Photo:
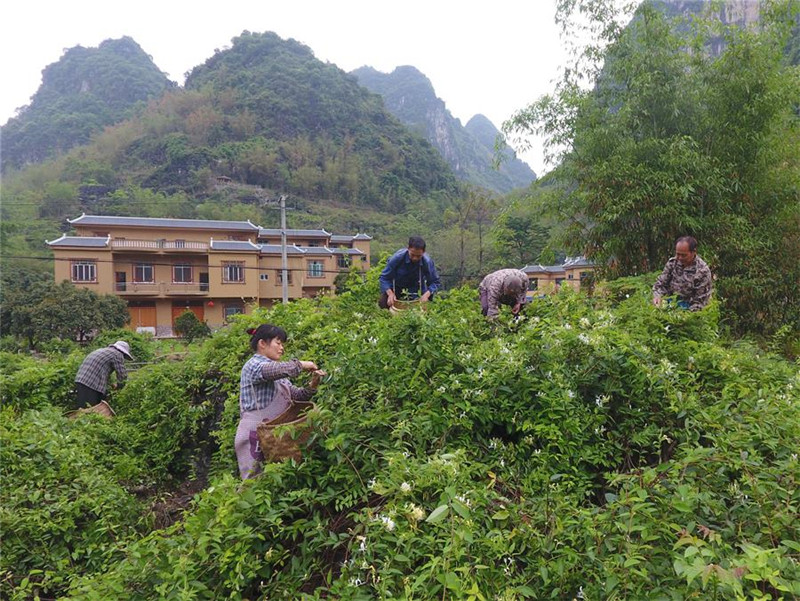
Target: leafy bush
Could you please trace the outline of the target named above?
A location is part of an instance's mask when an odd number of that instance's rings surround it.
[[[719,306],[695,313],[654,308],[645,293],[588,299],[569,290],[534,302],[518,322],[506,311],[491,325],[480,314],[476,291],[462,288],[443,295],[424,312],[411,311],[395,317],[378,309],[375,272],[338,297],[304,300],[243,316],[199,345],[192,345],[185,360],[145,365],[113,400],[118,416],[100,444],[126,450],[131,482],[165,483],[194,475],[209,476],[209,485],[178,524],[121,543],[101,569],[61,581],[59,592],[73,599],[224,598],[354,599],[393,598],[513,599],[550,598],[684,599],[689,598],[795,599],[799,597],[800,507],[800,375],[797,367],[746,342],[727,343],[718,335]],[[238,375],[250,352],[246,329],[264,321],[279,324],[289,332],[286,356],[313,359],[331,374],[316,397],[315,434],[300,463],[271,464],[260,478],[241,484],[237,477],[233,443],[238,417]],[[22,422],[48,414],[29,411],[18,415]],[[9,477],[7,491],[22,484]]]
[[[201,322],[195,314],[191,311],[187,310],[175,319],[175,331],[181,336],[186,339],[187,342],[191,342],[196,339],[207,337],[210,333],[210,329],[205,322]]]
[[[101,417],[88,416],[72,422],[52,408],[26,412],[22,418],[9,408],[3,408],[0,429],[2,510],[0,514],[3,536],[0,589],[4,598],[46,597],[65,586],[75,576],[102,570],[120,554],[120,544],[148,527],[148,517],[140,502],[123,488],[120,481],[136,471],[135,463],[113,451],[115,447],[103,445],[102,430],[109,427]],[[108,456],[98,461],[98,449]]]

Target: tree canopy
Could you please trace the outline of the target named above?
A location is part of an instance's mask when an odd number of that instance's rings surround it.
[[[610,277],[658,270],[671,253],[677,236],[694,235],[700,242],[700,252],[717,276],[717,288],[734,324],[746,331],[768,331],[790,321],[800,326],[800,257],[797,240],[800,235],[800,140],[797,105],[800,94],[800,72],[787,58],[786,50],[798,15],[797,1],[763,4],[758,24],[726,25],[715,17],[669,18],[656,3],[642,3],[627,26],[618,28],[609,2],[592,3],[594,26],[609,38],[592,88],[581,87],[569,70],[557,91],[521,111],[505,125],[510,132],[543,131],[560,162],[547,181],[561,192],[552,196],[548,209],[566,225],[560,240],[565,247],[593,258]],[[723,40],[718,54],[711,51],[711,40]],[[576,3],[566,3],[562,8],[566,11]]]

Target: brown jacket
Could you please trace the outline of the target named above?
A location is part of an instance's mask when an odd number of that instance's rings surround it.
[[[503,269],[487,274],[479,286],[479,290],[486,293],[488,302],[488,308],[487,317],[496,317],[499,313],[499,304],[505,304],[511,306],[525,302],[529,280],[527,276],[523,271],[516,269]],[[521,291],[517,296],[513,297],[504,296],[504,288],[507,283],[516,283],[520,287]]]
[[[712,276],[709,266],[697,255],[692,265],[685,267],[674,257],[670,258],[661,274],[656,281],[653,287],[654,296],[658,297],[672,295],[677,295],[679,299],[688,303],[690,310],[695,311],[702,309],[708,304],[712,291]]]

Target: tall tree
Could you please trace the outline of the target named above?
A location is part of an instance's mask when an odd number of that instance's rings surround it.
[[[602,69],[581,63],[582,74],[569,70],[554,96],[542,98],[506,123],[507,131],[517,134],[539,130],[548,135],[550,151],[561,160],[549,179],[560,193],[552,196],[548,210],[566,224],[562,241],[569,250],[585,253],[604,267],[608,277],[657,270],[670,254],[677,235],[693,234],[701,241],[703,254],[717,275],[718,290],[739,328],[753,330],[774,327],[788,319],[800,325],[800,299],[796,283],[800,278],[796,239],[799,234],[797,100],[800,96],[800,73],[783,54],[798,12],[798,0],[762,4],[759,27],[724,26],[716,15],[679,21],[668,18],[656,3],[646,2],[638,8],[632,21],[623,28],[611,1],[562,2],[560,18],[565,24],[584,7],[605,49],[600,55],[596,44],[582,58],[603,56]],[[583,89],[574,78],[580,74],[593,76],[593,88]],[[724,40],[719,56],[710,52],[711,40]]]

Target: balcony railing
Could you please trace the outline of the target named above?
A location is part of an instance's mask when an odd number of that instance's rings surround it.
[[[205,242],[178,240],[165,240],[167,239],[151,240],[112,239],[111,244],[113,250],[148,250],[191,251],[207,251],[209,245]]]
[[[153,296],[163,295],[174,296],[200,296],[207,295],[209,291],[209,283],[182,283],[160,282],[143,283],[137,282],[117,282],[115,285],[115,291],[122,295],[140,295],[144,296],[148,295]]]

